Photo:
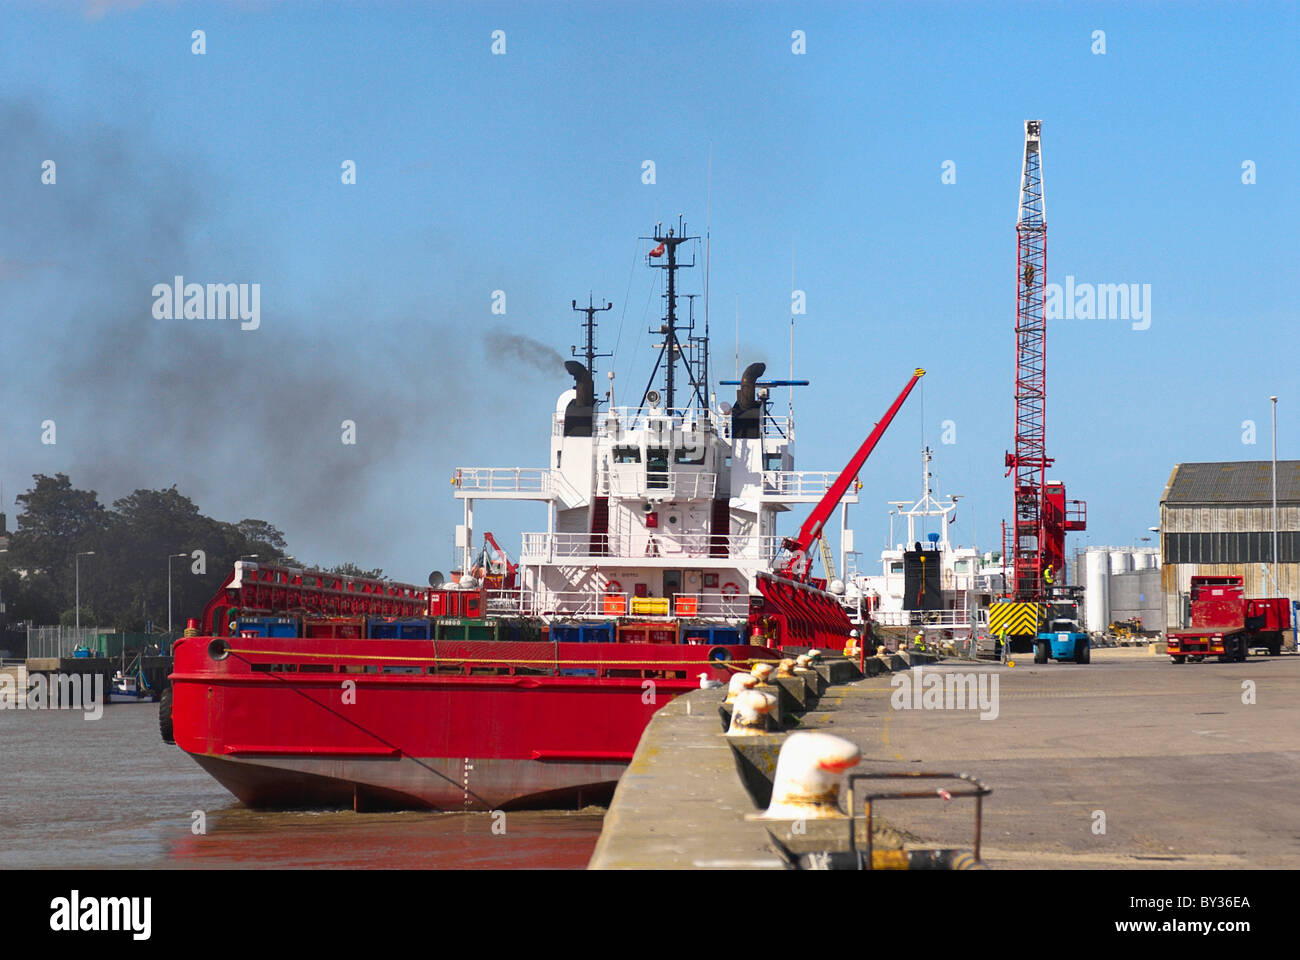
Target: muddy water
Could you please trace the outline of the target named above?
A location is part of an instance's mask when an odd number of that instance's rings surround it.
[[[604,811],[507,813],[503,822],[489,813],[446,813],[259,812],[245,808],[177,748],[163,743],[158,736],[156,704],[108,706],[101,719],[88,721],[78,711],[0,709],[0,869],[65,868],[584,868],[599,835]],[[196,813],[202,813],[206,834],[195,834]]]

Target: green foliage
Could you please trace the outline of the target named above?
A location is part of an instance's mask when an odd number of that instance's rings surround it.
[[[199,615],[239,557],[254,554],[264,563],[283,559],[286,543],[282,532],[266,521],[247,518],[234,524],[203,516],[195,504],[176,489],[137,490],[104,509],[94,491],[76,490],[65,474],[53,476],[35,475],[33,488],[16,499],[22,508],[7,554],[0,554],[0,586],[7,603],[10,622],[73,623],[76,615],[76,567],[80,567],[81,624],[139,631],[151,622],[156,630],[166,630],[168,615],[168,577],[171,573],[173,623],[178,631],[187,617]]]
[[[378,580],[385,578],[382,569],[365,570],[353,563],[347,562],[332,567],[326,568],[325,572],[349,577],[373,579]]]

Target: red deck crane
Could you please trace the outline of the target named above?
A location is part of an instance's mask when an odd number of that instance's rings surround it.
[[[794,538],[784,538],[783,546],[790,554],[781,568],[781,574],[790,579],[806,583],[812,561],[812,547],[821,535],[824,524],[829,519],[853,480],[919,379],[924,375],[925,371],[918,367],[905,387],[885,414],[814,508]]]
[[[1037,601],[1046,599],[1056,581],[1064,582],[1065,532],[1086,529],[1086,503],[1066,500],[1064,484],[1046,482],[1045,471],[1054,461],[1046,455],[1045,403],[1046,399],[1046,329],[1045,304],[1046,276],[1046,216],[1041,161],[1041,120],[1026,120],[1017,228],[1017,310],[1016,314],[1015,451],[1004,456],[1008,477],[1014,473],[1014,505],[1010,544],[1004,543],[1004,563],[1010,558],[1013,570],[1008,592],[1015,601]]]

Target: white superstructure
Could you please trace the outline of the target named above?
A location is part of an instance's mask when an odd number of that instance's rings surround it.
[[[551,619],[606,619],[612,615],[671,618],[690,617],[739,623],[747,618],[755,573],[770,571],[782,547],[776,517],[795,506],[819,502],[837,473],[794,470],[794,430],[791,418],[771,416],[764,387],[755,385],[764,365],[755,363],[747,370],[735,406],[668,410],[656,405],[598,410],[583,401],[585,367],[570,365],[578,385],[559,395],[551,421],[550,463],[543,467],[459,468],[454,478],[455,496],[464,503],[464,521],[456,536],[467,570],[472,560],[477,503],[487,500],[532,500],[545,507],[545,528],[522,534],[519,589],[489,594],[489,609]],[[851,491],[842,503],[858,502]]]

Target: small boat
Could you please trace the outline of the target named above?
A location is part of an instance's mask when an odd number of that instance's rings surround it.
[[[109,704],[152,702],[152,697],[138,677],[126,676],[120,669],[111,680],[108,692],[108,700]]]

